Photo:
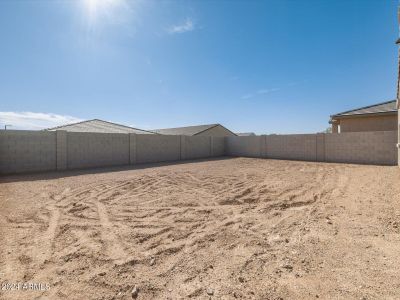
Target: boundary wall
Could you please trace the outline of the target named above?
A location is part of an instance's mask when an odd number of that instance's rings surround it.
[[[281,159],[326,162],[355,163],[362,164],[387,165],[397,165],[397,151],[396,147],[397,139],[397,131],[378,131],[376,132],[354,132],[335,134],[305,134],[283,135],[270,135],[239,137],[226,137],[226,155],[231,156],[255,157]]]
[[[224,137],[198,136],[176,136],[114,133],[89,133],[58,131],[38,131],[4,130],[0,132],[0,174],[5,174],[62,170],[114,166],[134,164],[162,162],[216,157],[225,155],[225,144]]]
[[[398,160],[397,147],[397,131],[361,132],[354,132],[335,134],[309,134],[248,136],[242,137],[178,136],[107,133],[88,133],[57,131],[35,131],[1,130],[0,135],[0,174],[6,174],[63,170],[138,164],[186,160],[225,156],[234,156],[328,162],[353,163],[383,165],[397,165]]]

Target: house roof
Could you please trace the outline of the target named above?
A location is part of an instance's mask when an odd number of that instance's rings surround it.
[[[333,119],[343,117],[350,117],[354,116],[354,117],[366,115],[377,114],[388,114],[397,113],[396,100],[390,100],[392,101],[388,101],[376,104],[363,107],[343,112],[337,114],[331,115],[331,119]]]
[[[154,132],[159,134],[168,135],[182,135],[193,136],[210,129],[219,126],[223,127],[229,131],[228,129],[223,126],[219,124],[209,124],[205,125],[200,125],[183,127],[171,128],[159,129],[151,130]]]
[[[71,132],[88,132],[109,133],[124,133],[147,134],[155,134],[152,132],[143,130],[127,126],[106,121],[97,119],[88,120],[71,124],[64,125],[46,129],[47,131],[63,130]]]

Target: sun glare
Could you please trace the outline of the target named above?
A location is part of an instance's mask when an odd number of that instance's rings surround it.
[[[111,10],[122,1],[120,0],[82,0],[83,2],[85,11],[89,22],[92,23],[96,22],[97,19],[102,15],[110,13]]]

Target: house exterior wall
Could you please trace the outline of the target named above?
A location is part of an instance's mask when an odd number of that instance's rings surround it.
[[[398,123],[397,119],[397,115],[383,115],[379,116],[363,117],[347,118],[339,119],[338,123],[340,126],[340,133],[347,132],[354,132],[377,131],[397,131]],[[331,131],[334,132],[334,130]]]
[[[223,127],[219,125],[214,127],[213,127],[198,134],[195,135],[198,136],[212,136],[219,137],[230,136],[234,136],[236,135]]]

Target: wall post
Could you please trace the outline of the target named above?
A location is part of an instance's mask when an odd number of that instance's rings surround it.
[[[185,160],[186,158],[186,136],[181,135],[180,138],[180,158],[181,160]]]
[[[267,156],[267,136],[265,135],[261,135],[261,143],[260,141],[261,147],[260,156],[263,158],[267,158],[268,154]]]
[[[213,136],[210,136],[210,157],[213,157],[214,156],[213,149],[214,140]]]
[[[137,134],[131,133],[129,133],[129,164],[136,164],[137,162],[137,153],[136,149],[137,143]]]
[[[67,168],[67,132],[62,130],[56,130],[56,169],[57,171],[66,170]]]
[[[324,162],[326,158],[325,151],[325,134],[323,133],[317,133],[316,136],[316,161],[319,162]]]

